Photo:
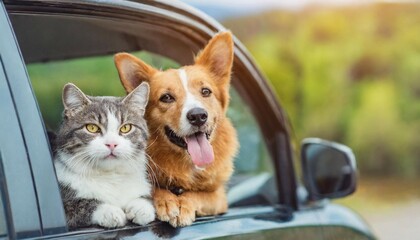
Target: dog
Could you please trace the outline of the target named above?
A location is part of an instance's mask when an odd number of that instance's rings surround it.
[[[228,208],[225,186],[233,171],[233,159],[239,146],[235,129],[226,115],[229,103],[229,91],[234,48],[232,35],[228,30],[215,35],[200,53],[196,56],[194,64],[164,71],[157,70],[134,56],[127,53],[119,53],[115,55],[114,60],[123,86],[128,93],[137,87],[141,82],[148,82],[150,86],[150,96],[145,115],[150,131],[149,145],[147,152],[151,159],[151,172],[156,181],[153,196],[157,217],[161,221],[169,222],[173,227],[187,226],[192,224],[197,216],[219,215],[226,212]]]

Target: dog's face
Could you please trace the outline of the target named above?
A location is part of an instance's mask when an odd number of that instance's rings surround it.
[[[194,65],[181,67],[180,69],[170,69],[166,71],[159,71],[150,66],[133,56],[125,53],[115,55],[115,62],[123,85],[127,92],[131,92],[140,82],[147,81],[150,85],[150,97],[145,116],[148,122],[152,141],[159,137],[166,143],[154,143],[158,144],[164,144],[170,147],[175,151],[188,151],[192,161],[196,167],[203,167],[211,163],[214,158],[211,142],[215,140],[213,134],[220,118],[224,118],[229,99],[228,93],[230,80],[230,75],[233,58],[233,42],[230,32],[224,32],[215,36],[197,57]]]

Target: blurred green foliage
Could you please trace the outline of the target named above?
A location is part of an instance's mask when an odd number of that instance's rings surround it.
[[[27,64],[28,71],[37,100],[47,128],[47,130],[55,131],[60,123],[63,107],[61,98],[63,86],[69,82],[73,83],[81,89],[85,94],[93,96],[124,96],[125,92],[120,82],[118,74],[113,61],[113,56],[102,56],[98,57],[92,57],[74,60],[59,61],[47,63]],[[169,59],[160,57],[146,52],[132,53],[138,57],[154,66],[164,69],[178,67],[177,63]]]
[[[225,25],[246,45],[272,84],[281,102],[288,112],[298,140],[307,137],[319,137],[344,143],[352,147],[358,160],[359,167],[365,175],[400,176],[410,178],[420,173],[420,149],[417,145],[420,141],[420,46],[420,4],[383,3],[342,8],[331,8],[313,7],[297,12],[274,12],[226,21]]]

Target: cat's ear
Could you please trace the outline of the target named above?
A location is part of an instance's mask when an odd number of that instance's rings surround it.
[[[73,84],[69,83],[64,86],[63,90],[62,99],[64,106],[65,110],[74,109],[84,106],[90,103],[92,103],[91,102],[85,94],[77,87]]]
[[[147,82],[143,82],[130,93],[123,99],[123,103],[128,103],[136,105],[136,108],[140,110],[143,116],[147,105],[149,97],[149,85]]]
[[[141,82],[149,81],[154,74],[159,71],[132,55],[127,53],[119,53],[114,55],[114,62],[118,71],[119,76],[121,82],[127,93],[129,93],[135,89]]]

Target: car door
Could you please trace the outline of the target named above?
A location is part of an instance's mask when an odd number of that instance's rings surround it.
[[[274,117],[281,119],[282,115],[273,99],[267,100],[267,84],[244,53],[238,50],[237,60],[236,79],[247,80],[245,84],[236,80],[235,88],[241,96],[241,106],[253,106],[254,111],[244,118],[252,117],[252,127],[261,135],[251,142],[243,143],[245,154],[238,154],[243,159],[241,169],[245,171],[254,162],[248,161],[247,157],[261,161],[261,156],[253,154],[263,146],[277,153],[264,156],[272,165],[266,167],[272,170],[272,177],[268,179],[258,173],[258,181],[253,178],[239,180],[243,185],[248,187],[245,198],[235,198],[243,201],[232,201],[232,207],[228,214],[211,218],[200,218],[193,226],[169,231],[174,239],[186,239],[194,237],[225,237],[238,235],[252,239],[259,234],[266,234],[267,238],[279,236],[289,239],[301,239],[307,236],[319,236],[321,230],[313,210],[299,211],[293,208],[295,191],[293,168],[290,164],[289,140],[283,122],[275,122]],[[169,14],[165,18],[171,18],[170,24],[162,26],[165,21],[156,21],[156,6],[147,6],[143,3],[132,3],[133,8],[124,7],[136,20],[126,19],[128,15],[113,15],[106,18],[104,14],[121,11],[122,7],[115,11],[110,7],[117,7],[118,3],[112,4],[101,10],[96,1],[76,2],[60,10],[59,4],[52,6],[41,2],[39,8],[32,4],[30,9],[37,11],[35,15],[22,4],[15,8],[15,24],[20,27],[18,36],[23,43],[22,50],[27,49],[25,59],[29,62],[43,61],[43,54],[50,54],[51,59],[73,58],[107,54],[111,52],[137,50],[141,47],[152,52],[164,54],[178,59],[181,64],[190,60],[191,55],[179,54],[198,50],[198,40],[193,42],[192,37],[211,31],[204,26],[174,14],[173,20]],[[31,89],[23,62],[10,29],[15,51],[14,56],[18,72],[9,90],[16,99],[16,114],[20,123],[22,141],[25,148],[32,188],[36,189],[33,194],[36,202],[32,207],[39,208],[38,217],[39,226],[36,235],[46,235],[65,231],[65,223],[60,198],[45,134],[45,128],[39,113],[36,101]],[[140,227],[102,231],[98,229],[85,235],[86,238],[93,238],[98,234],[110,234],[116,238],[131,235],[147,237],[154,231],[168,233],[164,223],[156,223],[144,228]],[[250,139],[254,136],[249,126],[238,126],[242,139]],[[53,40],[55,44],[50,44],[41,36],[36,37],[32,35],[44,30],[50,34],[55,34]],[[183,47],[176,51],[166,47],[176,43]],[[53,46],[72,48],[64,54]],[[271,196],[263,196],[267,193],[274,193],[275,201],[270,200]],[[251,88],[260,95],[247,95]],[[81,236],[82,232],[73,232],[66,236],[74,235]],[[127,29],[137,30],[136,34],[127,33]],[[257,114],[258,106],[265,109]],[[28,23],[32,16],[39,16],[39,19],[34,18]],[[64,33],[63,28],[72,30]],[[272,187],[265,188],[271,181]],[[158,30],[152,29],[153,23]],[[148,9],[155,11],[148,14]],[[101,41],[105,36],[108,41]],[[98,17],[93,17],[94,12]]]
[[[25,66],[10,23],[4,4],[0,1],[0,103],[0,152],[1,166],[0,173],[2,180],[1,188],[2,192],[4,209],[6,220],[2,225],[7,225],[8,237],[13,238],[33,237],[53,233],[65,231],[65,219],[51,159],[51,155],[42,121],[28,79]]]

